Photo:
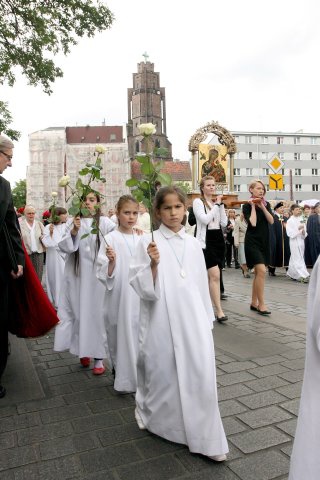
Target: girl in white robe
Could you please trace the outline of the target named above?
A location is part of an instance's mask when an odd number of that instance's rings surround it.
[[[131,195],[123,195],[118,201],[116,211],[119,227],[105,237],[108,247],[101,243],[98,257],[97,276],[106,286],[106,299],[105,318],[108,344],[112,365],[115,371],[114,390],[123,393],[136,392],[137,374],[138,332],[140,307],[140,299],[134,290],[129,284],[128,278],[130,261],[134,253],[140,237],[132,230],[137,221],[139,204]]]
[[[286,226],[286,232],[290,240],[290,252],[291,252],[288,271],[287,270],[287,275],[291,278],[299,281],[306,282],[309,276],[304,259],[305,239],[307,235],[306,226],[301,215],[301,208],[295,204],[290,207],[292,215],[288,220]]]
[[[138,426],[171,441],[188,445],[191,452],[203,454],[217,461],[225,461],[228,447],[219,411],[216,382],[215,355],[212,334],[214,315],[210,298],[206,268],[200,243],[193,237],[187,234],[181,224],[186,210],[184,194],[176,187],[163,187],[157,193],[155,200],[155,212],[161,223],[159,230],[155,231],[153,242],[150,234],[143,236],[137,247],[136,254],[131,263],[129,277],[131,284],[141,299],[141,309],[139,334],[138,379],[135,414]]]
[[[45,226],[42,241],[46,248],[46,266],[45,270],[46,286],[46,292],[50,301],[56,309],[58,308],[59,298],[65,264],[65,254],[59,249],[58,245],[64,235],[66,227],[67,210],[61,207],[55,207],[55,214],[58,220]]]
[[[319,453],[320,437],[320,313],[320,258],[318,258],[311,275],[310,283],[308,291],[307,322],[307,332],[306,359],[300,406],[297,426],[291,459],[289,476],[289,480],[320,480],[320,457]]]
[[[101,238],[97,239],[97,234],[91,234],[92,218],[77,217],[67,226],[64,238],[59,243],[59,248],[67,254],[64,277],[57,314],[60,320],[55,332],[54,351],[61,351],[68,350],[73,354],[79,356],[81,364],[85,367],[89,367],[91,358],[95,358],[93,373],[97,375],[104,374],[105,368],[102,359],[108,358],[107,342],[104,321],[104,297],[105,289],[96,276],[96,258],[100,247],[99,243],[105,241]],[[115,229],[116,225],[107,217],[100,216],[99,221],[99,229],[103,236]],[[99,198],[91,192],[86,198],[85,205],[91,211],[93,216],[99,215],[99,211],[94,208],[99,205]],[[80,238],[85,234],[89,234],[86,238]]]

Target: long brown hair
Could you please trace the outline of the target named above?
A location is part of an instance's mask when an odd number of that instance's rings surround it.
[[[215,184],[215,179],[213,176],[207,175],[208,176],[203,176],[201,180],[199,185],[201,194],[200,193],[200,198],[206,207],[210,210],[211,210],[211,207],[206,200],[204,196],[203,188],[205,184],[206,181],[213,180]]]
[[[157,218],[157,214],[164,203],[165,201],[165,197],[170,194],[175,194],[181,202],[186,208],[186,197],[183,191],[178,187],[174,185],[172,186],[166,186],[162,187],[158,190],[154,199],[153,206],[153,213],[155,218]]]

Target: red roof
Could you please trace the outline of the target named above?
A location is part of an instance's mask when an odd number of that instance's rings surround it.
[[[122,126],[91,126],[87,126],[79,127],[66,127],[67,144],[90,143],[100,144],[103,143],[123,143],[123,131]]]
[[[164,168],[162,169],[162,173],[166,173],[171,175],[173,181],[191,181],[192,179],[190,164],[188,161],[164,161]],[[137,179],[141,179],[140,166],[141,165],[137,160],[133,160],[131,164],[131,173],[132,177]]]

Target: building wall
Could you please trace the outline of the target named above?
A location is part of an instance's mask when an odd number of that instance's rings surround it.
[[[284,182],[284,191],[270,191],[266,194],[268,199],[280,198],[286,200],[290,200],[290,170],[292,174],[293,199],[297,201],[309,198],[320,198],[320,189],[318,185],[320,177],[320,134],[296,133],[268,132],[232,131],[238,148],[234,158],[234,177],[235,191],[238,191],[240,199],[248,198],[248,185],[254,178],[260,178],[268,185],[269,180],[268,173],[273,174],[272,170],[268,167],[267,163],[275,154],[285,163],[282,171]]]
[[[58,186],[59,179],[66,173],[72,178],[70,184],[75,186],[79,170],[84,167],[86,162],[94,160],[94,156],[96,143],[67,143],[66,128],[58,128],[44,130],[32,133],[29,137],[30,165],[27,170],[27,203],[33,205],[40,216],[52,203],[51,191],[58,192],[57,204],[64,207],[70,194],[70,188],[65,189]],[[106,148],[106,152],[102,155],[103,167],[102,171],[106,179],[106,183],[100,183],[95,186],[103,195],[103,207],[105,211],[109,208],[114,206],[120,196],[129,193],[129,189],[125,185],[126,180],[130,177],[130,162],[127,143],[108,143],[98,142]]]

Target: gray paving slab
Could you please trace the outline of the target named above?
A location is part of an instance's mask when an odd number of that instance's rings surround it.
[[[306,286],[290,282],[282,275],[266,279],[266,300],[272,311],[271,318],[264,318],[249,310],[250,296],[250,283],[244,281],[238,270],[228,269],[224,276],[226,291],[230,296],[223,306],[229,317],[228,324],[215,326],[214,332],[217,366],[218,393],[221,413],[229,444],[228,460],[223,464],[215,463],[200,455],[191,454],[185,446],[169,442],[138,428],[134,418],[134,398],[130,395],[120,396],[114,392],[110,373],[95,378],[90,369],[80,368],[78,359],[66,352],[52,352],[53,333],[41,338],[32,340],[12,339],[12,352],[4,380],[9,395],[0,401],[0,480],[131,480],[137,479],[156,480],[287,480],[289,461],[298,412],[305,353]]]

